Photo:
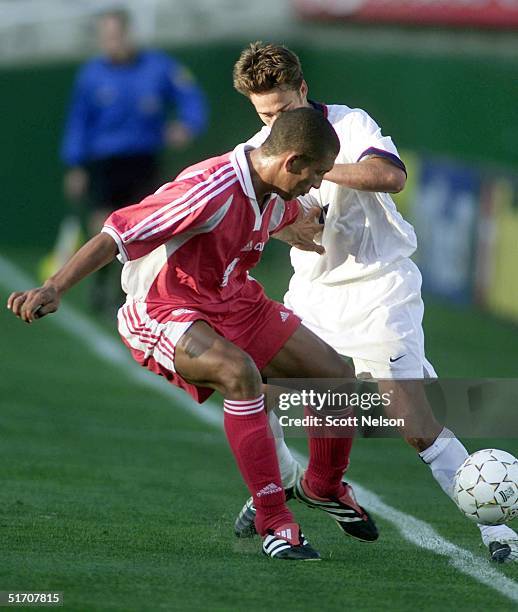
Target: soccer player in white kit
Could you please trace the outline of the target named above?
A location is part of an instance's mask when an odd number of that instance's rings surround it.
[[[343,105],[324,105],[307,100],[308,89],[298,57],[284,46],[257,42],[244,49],[234,68],[234,87],[250,100],[266,126],[248,142],[258,147],[268,135],[271,126],[281,112],[304,106],[312,106],[321,110],[336,130],[342,145],[334,167],[319,187],[301,199],[308,208],[315,205],[322,208],[325,220],[321,240],[325,253],[291,248],[291,259],[294,270],[284,304],[294,310],[308,327],[341,354],[352,358],[357,376],[379,379],[380,392],[392,391],[392,404],[384,409],[389,417],[405,417],[404,437],[417,451],[445,493],[452,496],[454,474],[468,455],[467,450],[451,431],[437,423],[428,404],[421,379],[437,375],[425,356],[422,323],[424,307],[421,295],[421,274],[410,258],[417,246],[414,229],[399,213],[389,193],[402,191],[406,181],[406,170],[390,137],[382,135],[380,127],[366,112]],[[271,411],[270,424],[276,436],[277,450],[284,487],[301,499],[309,492],[299,466],[286,447],[276,415]],[[494,561],[518,561],[518,534],[506,526],[479,526],[482,538]],[[254,507],[248,500],[236,521],[236,535],[244,537],[253,533]],[[277,236],[299,247],[304,240],[292,226]]]

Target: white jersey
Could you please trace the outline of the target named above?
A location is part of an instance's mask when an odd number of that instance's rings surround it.
[[[326,251],[324,255],[292,248],[291,259],[296,277],[328,285],[347,282],[368,276],[401,259],[409,257],[415,250],[417,245],[414,229],[400,214],[389,194],[360,191],[340,186],[330,181],[323,181],[319,190],[312,189],[310,193],[300,199],[306,207],[318,205],[327,211],[321,242]],[[344,105],[330,105],[323,107],[340,140],[340,148],[336,164],[356,163],[371,156],[387,157],[404,168],[391,137],[383,136],[379,127],[373,119],[361,109],[352,109]],[[266,126],[247,142],[256,147],[261,145],[271,130]]]

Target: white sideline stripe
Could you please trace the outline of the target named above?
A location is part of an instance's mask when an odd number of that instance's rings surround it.
[[[167,384],[156,375],[137,365],[133,360],[124,345],[110,336],[88,318],[69,305],[61,304],[58,316],[51,315],[45,319],[77,337],[98,357],[103,361],[116,366],[125,371],[131,379],[166,396],[191,414],[196,416],[209,425],[222,427],[222,414],[215,411],[213,406],[190,404],[184,396],[184,392],[172,385]],[[0,255],[0,284],[9,291],[15,291],[37,286],[36,282]],[[4,303],[0,307],[5,308]]]
[[[419,547],[448,558],[450,564],[462,573],[491,588],[514,602],[518,602],[518,584],[491,566],[489,562],[453,544],[441,536],[427,523],[392,507],[384,502],[379,496],[357,483],[350,481],[364,505],[394,525],[405,540]],[[223,424],[222,409],[213,401],[209,401],[202,405],[196,405],[180,390],[133,362],[125,348],[103,331],[88,318],[70,306],[63,304],[57,316],[51,316],[47,319],[79,339],[101,360],[125,370],[131,380],[153,389],[169,398],[173,398],[176,404],[189,414],[210,425],[222,428]],[[0,284],[9,291],[21,290],[35,286],[35,281],[26,275],[17,267],[0,255]],[[305,465],[308,459],[296,450],[290,449],[296,460]]]
[[[387,504],[377,495],[356,482],[348,480],[353,485],[355,493],[365,507],[377,514],[394,525],[405,540],[419,547],[439,555],[449,558],[449,563],[462,573],[491,588],[513,601],[518,602],[518,584],[491,566],[489,560],[485,560],[450,542],[436,532],[428,523],[396,509]],[[289,450],[297,461],[303,465],[307,465],[307,457],[293,448]]]

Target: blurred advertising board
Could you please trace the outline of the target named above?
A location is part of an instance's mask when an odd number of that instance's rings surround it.
[[[496,28],[518,28],[518,0],[326,0],[293,0],[297,13],[303,18],[329,20],[347,20],[367,22],[393,22],[424,25],[474,26]]]
[[[480,183],[477,173],[469,168],[446,161],[425,159],[422,164],[419,184],[416,191],[413,209],[411,214],[419,241],[418,260],[423,276],[423,289],[459,303],[468,303],[472,301],[477,219],[478,215]]]
[[[424,291],[459,304],[473,303],[499,316],[518,322],[518,179],[503,171],[466,165],[448,159],[418,155],[404,150],[401,154],[409,172],[409,179],[404,191],[395,197],[399,211],[413,223],[419,241],[415,259],[422,272]]]
[[[478,222],[478,229],[475,296],[478,303],[495,314],[518,321],[518,185],[515,178],[508,176],[489,177],[482,191],[481,212]]]

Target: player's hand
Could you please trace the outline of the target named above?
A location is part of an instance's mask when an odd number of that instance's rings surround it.
[[[179,121],[172,121],[166,126],[165,138],[167,145],[173,149],[178,150],[182,149],[189,145],[193,139],[192,133],[187,126]]]
[[[318,221],[322,212],[320,207],[314,206],[309,209],[308,212],[301,216],[294,222],[273,235],[273,237],[283,240],[292,246],[301,250],[316,252],[321,255],[325,253],[324,247],[314,241],[315,237],[322,232],[324,226]]]
[[[68,170],[64,177],[63,189],[66,197],[70,202],[75,203],[85,196],[87,191],[89,179],[88,173],[82,167],[76,167]]]
[[[7,302],[7,308],[11,310],[13,314],[27,323],[32,323],[33,321],[57,310],[59,306],[60,294],[51,283],[46,283],[41,287],[22,292],[15,292],[10,295]]]

